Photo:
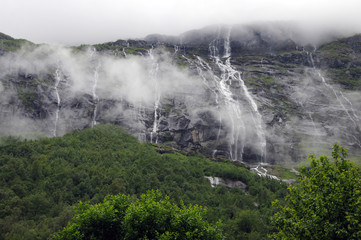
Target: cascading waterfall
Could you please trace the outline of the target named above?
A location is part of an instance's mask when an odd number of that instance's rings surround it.
[[[353,105],[349,99],[345,96],[344,95],[342,91],[340,91],[340,94],[343,99],[349,104],[351,111],[355,120],[355,121],[359,122],[360,120],[355,111],[353,107]]]
[[[52,132],[53,132],[53,136],[56,137],[57,135],[57,128],[59,119],[59,115],[61,104],[61,100],[58,89],[59,84],[61,80],[61,71],[59,66],[58,66],[55,72],[55,83],[54,87],[55,93],[57,100],[57,108],[55,113],[54,128]]]
[[[313,126],[313,127],[315,134],[317,133],[317,129],[313,119],[312,114],[311,112],[308,112],[309,117]]]
[[[217,144],[219,139],[223,123],[225,121],[224,125],[229,127],[229,152],[231,160],[237,160],[242,161],[244,149],[246,142],[247,131],[246,126],[249,123],[245,120],[244,105],[236,95],[232,92],[231,87],[232,83],[237,82],[241,89],[247,103],[247,107],[251,113],[252,123],[256,129],[255,133],[257,140],[258,148],[257,150],[260,154],[262,160],[266,160],[266,140],[262,125],[262,118],[258,110],[257,105],[246,87],[239,71],[235,70],[232,66],[230,61],[231,57],[231,46],[230,42],[231,28],[228,28],[225,37],[221,38],[220,35],[209,44],[210,55],[215,65],[218,70],[212,68],[205,60],[198,56],[195,56],[196,60],[192,60],[182,55],[190,64],[196,67],[198,73],[207,89],[208,89],[215,95],[215,103],[219,112],[219,120],[220,124],[217,136]],[[219,69],[221,73],[220,77],[216,76]],[[218,47],[224,45],[224,52]],[[218,150],[216,148],[213,152],[214,157]],[[225,118],[224,114],[228,115]]]
[[[229,58],[231,55],[230,39],[231,29],[233,28],[229,27],[228,28],[225,39],[224,40],[224,53],[223,57],[225,58]]]
[[[155,95],[154,104],[154,117],[153,128],[151,132],[151,136],[150,137],[151,143],[156,142],[154,143],[158,143],[158,122],[159,118],[158,114],[160,102],[160,95],[158,79],[159,65],[159,64],[153,54],[153,48],[148,51],[148,53],[150,58],[151,64],[150,76],[152,81],[154,85],[154,91]],[[153,139],[155,136],[155,140]]]
[[[92,129],[97,123],[96,121],[97,115],[97,106],[99,99],[96,93],[97,87],[98,82],[99,74],[98,72],[101,65],[100,62],[98,62],[94,70],[93,75],[92,96],[94,104],[93,114],[92,119],[91,125]],[[90,55],[91,59],[93,59],[96,52],[96,50],[94,47],[93,50]]]
[[[312,51],[311,53],[310,51],[309,56],[312,67],[316,73],[317,73],[321,80],[324,86],[331,91],[340,105],[342,109],[346,114],[355,127],[358,128],[359,117],[357,116],[355,111],[351,102],[342,92],[343,91],[336,91],[333,87],[333,86],[328,83],[327,82],[325,78],[322,74],[320,70],[316,69],[314,62],[313,55]],[[351,136],[355,141],[357,145],[361,147],[361,143],[359,139],[353,135],[351,135]],[[342,100],[343,98],[347,105],[348,104],[350,109],[347,109],[345,105]],[[316,47],[315,47],[313,52],[316,52]],[[351,112],[352,114],[349,113]]]
[[[137,122],[144,122],[144,116],[146,115],[146,111],[144,106],[140,103],[139,104],[136,109],[137,109],[137,117],[136,115]],[[146,131],[145,129],[140,132],[139,132],[137,137],[139,141],[144,142],[146,142]]]
[[[253,171],[258,175],[261,177],[268,177],[273,179],[280,180],[279,178],[273,175],[269,174],[268,175],[268,171],[265,167],[264,169],[264,166],[269,164],[264,163],[261,163],[256,166],[256,167],[250,169]]]
[[[177,54],[179,50],[179,46],[175,45],[174,46],[174,54],[173,55]]]
[[[244,132],[245,128],[242,120],[241,122],[241,110],[238,102],[233,99],[233,95],[224,77],[219,78],[209,64],[200,57],[196,56],[197,61],[193,61],[187,58],[186,58],[189,63],[195,65],[197,69],[198,74],[201,78],[203,80],[203,84],[215,95],[215,102],[219,111],[219,121],[220,123],[217,136],[217,143],[218,141],[222,126],[222,115],[221,110],[225,110],[225,111],[228,116],[229,121],[231,121],[231,128],[230,139],[229,152],[231,160],[242,160],[244,137],[240,132]],[[212,76],[210,80],[207,77],[208,75]],[[235,125],[238,119],[240,124]],[[217,149],[212,151],[216,154]],[[211,50],[218,51],[216,48]],[[209,74],[206,76],[207,72]]]
[[[204,84],[215,96],[215,101],[218,106],[219,101],[218,100],[219,97],[217,91],[210,86],[207,79],[204,74],[203,71],[208,71],[212,72],[212,69],[208,63],[204,61],[201,57],[197,56],[197,61],[198,61],[196,65],[197,70],[198,74],[202,79]],[[218,84],[218,81],[216,81],[214,82]],[[213,76],[215,76],[214,73]]]
[[[217,136],[217,142],[219,141],[222,125],[222,115],[220,111],[219,101],[219,97],[217,91],[209,85],[208,81],[203,72],[203,71],[207,71],[212,72],[212,69],[208,63],[198,56],[197,55],[197,60],[198,62],[196,66],[198,74],[202,79],[204,84],[215,96],[215,103],[217,104],[217,108],[219,112],[219,126]],[[213,72],[213,79],[215,84],[217,84],[217,89],[220,89],[219,83],[218,79],[215,79],[214,77],[216,76]],[[214,150],[215,152],[216,153],[217,151],[218,150]],[[215,155],[215,154],[213,154],[213,158]]]
[[[242,160],[243,151],[245,142],[245,122],[243,119],[243,112],[237,99],[232,92],[230,86],[234,80],[238,82],[241,88],[245,98],[251,107],[251,114],[256,132],[258,142],[261,152],[262,161],[266,159],[266,140],[262,125],[262,118],[258,110],[257,105],[246,87],[244,82],[241,77],[241,73],[233,68],[230,61],[231,59],[231,48],[230,43],[231,27],[229,27],[223,40],[224,48],[223,54],[221,56],[219,47],[222,39],[219,36],[209,44],[209,48],[212,59],[213,58],[214,62],[222,72],[219,81],[219,91],[222,95],[228,109],[228,113],[231,121],[231,134],[230,149],[231,159],[236,160]],[[222,61],[221,57],[226,59]]]
[[[344,96],[344,94],[340,91],[337,92],[332,86],[333,85],[328,84],[325,78],[322,74],[321,71],[316,69],[314,62],[312,53],[309,53],[311,64],[313,68],[316,72],[320,78],[322,82],[328,89],[332,91],[338,102],[343,110],[347,115],[351,122],[357,127],[357,123],[359,120],[359,119],[354,110],[351,102],[348,98]],[[350,110],[348,110],[340,98],[341,97],[342,97],[350,107]],[[350,112],[351,110],[352,114],[351,116]],[[314,51],[315,53],[316,49],[316,47]]]
[[[97,124],[96,120],[97,114],[97,106],[99,99],[96,93],[97,86],[98,82],[98,78],[99,76],[98,71],[100,67],[100,64],[98,64],[96,68],[94,70],[93,84],[92,91],[92,95],[94,103],[93,117],[92,120],[91,127],[93,127]]]
[[[209,180],[212,187],[215,187],[220,184],[220,178],[216,177],[205,176],[205,178],[207,178]]]

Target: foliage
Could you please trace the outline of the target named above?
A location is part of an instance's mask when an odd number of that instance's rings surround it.
[[[0,140],[0,146],[5,145],[14,144],[14,143],[22,141],[22,139],[18,136],[3,136],[5,137],[1,137]]]
[[[212,226],[203,219],[206,210],[196,205],[185,206],[183,203],[180,207],[170,201],[169,197],[163,197],[159,191],[149,191],[145,194],[141,195],[140,199],[135,201],[131,196],[119,194],[107,196],[102,203],[92,205],[80,202],[76,210],[77,214],[69,225],[55,236],[55,239],[109,239],[107,240],[116,239],[223,239],[219,224]]]
[[[342,85],[345,89],[354,90],[360,90],[361,88],[361,83],[360,79],[361,75],[361,69],[359,68],[348,68],[344,67],[346,68],[331,68],[327,69],[327,73],[330,78],[334,81]]]
[[[130,46],[123,46],[115,44],[116,43],[111,43],[96,44],[92,46],[98,51],[106,51],[108,50],[113,51],[117,51],[122,54],[123,50],[126,54],[131,54],[135,55],[138,53],[144,53],[148,50],[145,48],[136,47]]]
[[[37,97],[37,95],[36,93],[26,89],[19,88],[18,92],[18,96],[19,98],[22,102],[25,107],[29,109],[30,108],[31,108],[35,101]]]
[[[34,44],[26,40],[22,39],[15,39],[7,35],[0,32],[0,50],[10,51],[14,51],[19,50],[22,46],[26,44],[29,46],[34,46]]]
[[[354,166],[350,161],[345,159],[347,154],[346,149],[337,144],[333,145],[332,162],[327,155],[320,156],[318,160],[314,155],[310,155],[311,164],[310,168],[305,168],[301,169],[301,178],[299,184],[289,186],[289,194],[286,198],[286,205],[281,205],[279,201],[275,201],[275,205],[280,209],[272,218],[272,221],[279,231],[272,235],[273,239],[357,239],[361,239],[361,173],[360,169]]]
[[[341,84],[342,87],[349,90],[361,90],[361,83],[360,79],[361,75],[360,68],[361,64],[360,57],[360,49],[361,35],[354,35],[354,36],[346,38],[336,40],[325,44],[321,46],[317,52],[317,54],[320,54],[320,57],[328,67],[326,71],[328,76],[333,82]]]
[[[160,148],[168,149],[163,145],[154,146],[140,143],[132,136],[119,127],[112,125],[98,125],[93,128],[73,132],[61,137],[12,143],[0,147],[0,239],[47,239],[50,235],[66,226],[73,215],[72,207],[80,201],[88,201],[92,204],[99,203],[106,195],[119,193],[139,196],[153,189],[158,189],[162,194],[167,195],[177,203],[198,204],[207,207],[206,219],[214,225],[220,218],[224,225],[224,233],[228,239],[237,239],[241,233],[245,239],[258,235],[257,239],[264,239],[270,231],[269,217],[272,213],[271,202],[286,195],[286,187],[284,183],[270,179],[258,177],[243,166],[227,162],[214,162],[198,154],[186,155],[171,149],[157,152]],[[205,176],[214,176],[237,181],[241,181],[248,185],[247,194],[238,188],[228,189],[222,186],[212,188]],[[252,232],[244,232],[238,228],[239,220],[252,215],[257,216],[258,222],[249,219],[250,224],[258,224],[250,228]],[[253,214],[241,215],[240,212],[247,209]]]

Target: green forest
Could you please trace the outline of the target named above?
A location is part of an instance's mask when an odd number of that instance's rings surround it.
[[[51,239],[55,233],[63,229],[74,216],[74,211],[80,202],[91,204],[101,203],[107,195],[125,194],[138,198],[150,190],[157,190],[162,194],[169,197],[172,204],[199,205],[206,208],[205,220],[214,225],[221,219],[221,228],[226,239],[265,239],[276,230],[270,223],[270,218],[275,212],[271,203],[276,199],[282,202],[288,192],[286,184],[281,181],[259,177],[242,164],[225,159],[213,161],[197,153],[191,154],[175,150],[166,145],[142,143],[121,128],[113,125],[98,125],[93,128],[69,133],[62,137],[48,138],[37,140],[21,140],[14,138],[3,139],[0,149],[0,239]],[[247,185],[246,190],[221,186],[213,187],[205,176],[219,177],[227,180],[240,181]]]
[[[186,153],[162,144],[142,143],[118,126],[101,124],[92,128],[71,132],[62,137],[48,138],[37,140],[22,140],[17,137],[2,138],[0,149],[0,239],[184,239],[316,239],[361,239],[361,170],[347,159],[347,150],[337,143],[332,146],[331,157],[323,155],[318,158],[314,154],[309,155],[310,166],[301,168],[296,183],[289,185],[279,180],[258,176],[240,162],[234,162],[227,159],[209,159],[198,153]],[[207,177],[218,177],[227,182],[241,182],[243,187],[234,187],[219,185],[213,187]]]

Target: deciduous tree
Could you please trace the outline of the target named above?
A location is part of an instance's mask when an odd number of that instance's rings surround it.
[[[299,183],[289,186],[289,194],[286,198],[286,203],[282,204],[277,201],[273,204],[280,210],[272,217],[272,221],[279,232],[272,235],[272,239],[311,239],[361,239],[361,186],[360,169],[346,159],[347,154],[347,150],[337,144],[333,145],[332,160],[326,155],[321,156],[317,159],[314,154],[309,156],[311,163],[310,168],[305,168],[301,169]]]
[[[196,205],[192,206],[181,205],[180,207],[170,202],[169,197],[164,197],[157,191],[149,191],[147,194],[143,194],[139,200],[135,200],[131,197],[126,195],[107,196],[101,204],[91,205],[81,202],[77,208],[77,213],[70,224],[63,230],[58,233],[54,238],[59,240],[64,239],[68,240],[73,239],[108,239],[106,240],[116,239],[195,239],[216,240],[223,239],[218,223],[214,226],[210,225],[203,217],[205,213],[205,209]]]

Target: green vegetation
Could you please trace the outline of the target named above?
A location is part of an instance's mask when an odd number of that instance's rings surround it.
[[[143,48],[128,46],[123,46],[115,45],[112,43],[102,43],[104,44],[99,44],[93,45],[96,50],[99,51],[104,51],[108,50],[121,52],[124,50],[126,54],[131,54],[136,55],[138,52],[143,53],[147,51],[147,49]]]
[[[75,54],[86,51],[90,46],[91,45],[82,44],[77,46],[72,46],[71,48],[74,54],[75,52]]]
[[[360,49],[359,44],[361,37],[360,35],[356,35],[349,38],[340,39],[323,45],[317,52],[325,62],[328,66],[327,71],[327,76],[333,81],[342,85],[345,89],[354,90],[361,90],[361,73],[360,68],[361,64],[360,57]]]
[[[361,153],[360,156],[350,156],[349,159],[351,162],[360,167],[361,167]]]
[[[13,143],[9,140],[6,146],[0,147],[0,239],[45,239],[63,228],[73,216],[73,206],[82,201],[91,204],[100,203],[108,194],[127,194],[135,197],[145,193],[149,190],[156,189],[164,195],[168,195],[173,203],[180,205],[198,204],[207,208],[205,219],[212,224],[222,219],[225,238],[230,239],[265,239],[272,229],[268,219],[273,213],[271,206],[272,201],[283,198],[287,193],[286,184],[275,180],[258,177],[243,166],[229,161],[221,162],[214,162],[198,154],[188,156],[161,145],[142,144],[119,127],[111,125],[98,125],[92,129],[77,131],[58,138],[47,138],[36,141],[17,142]],[[230,189],[220,186],[212,188],[206,176],[214,176],[236,181],[241,181],[248,185],[247,193],[237,188]],[[158,149],[168,149],[162,152]]]
[[[20,88],[18,91],[18,96],[19,98],[22,102],[24,106],[28,109],[32,108],[37,96],[36,93],[29,90]]]
[[[264,87],[269,87],[273,85],[277,84],[278,80],[275,78],[271,76],[267,75],[262,75],[257,73],[252,77],[256,79],[256,81],[260,82],[260,84]]]
[[[139,200],[135,200],[130,196],[121,194],[113,196],[107,196],[103,202],[95,205],[91,205],[81,202],[76,209],[77,214],[66,228],[56,235],[55,238],[60,240],[83,239],[125,239],[129,240],[144,239],[198,239],[211,240],[224,239],[219,227],[220,223],[215,226],[211,226],[208,222],[203,219],[206,210],[196,205],[185,206],[184,203],[179,207],[170,201],[169,197],[163,197],[161,193],[157,191],[149,191],[141,196]]]
[[[345,89],[354,90],[361,90],[361,69],[359,68],[329,68],[327,71],[327,75],[335,82],[341,84]]]
[[[184,59],[182,58],[176,58],[176,62],[179,67],[182,68],[188,68],[190,65],[190,63]]]
[[[264,166],[269,172],[269,173],[278,177],[282,179],[296,179],[297,177],[297,175],[293,172],[291,171],[290,167],[283,165],[268,165]]]
[[[5,136],[0,138],[0,146],[3,146],[13,144],[19,142],[23,141],[21,140],[23,139],[19,136]]]
[[[272,218],[272,222],[279,231],[272,235],[273,239],[291,240],[304,239],[316,240],[327,239],[361,239],[361,170],[346,159],[346,149],[336,144],[333,147],[332,158],[332,162],[327,155],[320,156],[318,159],[314,155],[310,155],[311,166],[300,170],[301,174],[299,183],[288,187],[290,192],[285,200],[287,204],[283,205],[278,201],[274,201],[279,210]]]
[[[1,33],[0,34],[0,50],[9,51],[16,51],[20,49],[23,45],[27,44],[31,46],[35,45],[34,44],[26,40],[22,39],[15,39],[5,34]]]
[[[0,146],[4,146],[16,143],[19,143],[23,141],[32,140],[38,140],[46,137],[47,135],[43,132],[28,132],[26,133],[22,133],[22,134],[17,136],[13,135],[4,136],[0,137]]]

